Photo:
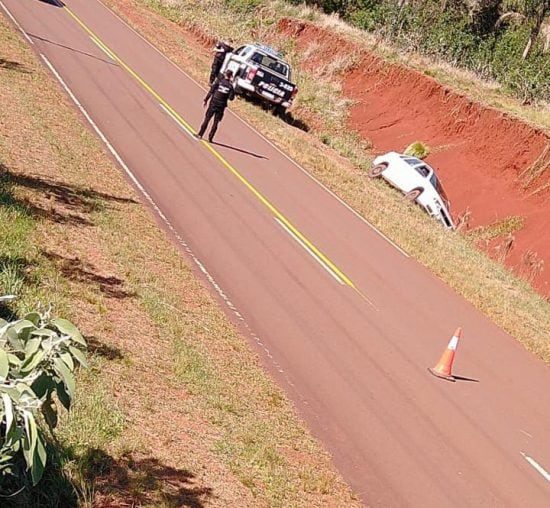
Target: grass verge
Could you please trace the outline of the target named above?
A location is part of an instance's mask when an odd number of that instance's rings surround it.
[[[16,32],[0,16],[0,38],[4,60],[12,63],[0,69],[3,109],[0,119],[0,292],[16,291],[19,296],[14,307],[2,308],[2,312],[19,312],[50,301],[57,313],[74,321],[82,329],[90,346],[92,368],[79,375],[76,407],[60,426],[55,456],[39,489],[27,489],[10,499],[8,505],[19,506],[293,506],[354,506],[359,504],[332,468],[329,458],[307,431],[280,390],[263,371],[257,359],[156,223],[67,99]]]
[[[371,159],[354,136],[344,131],[345,106],[337,97],[330,99],[343,108],[335,112],[333,107],[328,107],[325,94],[311,94],[308,90],[325,88],[323,79],[332,84],[331,95],[339,92],[332,73],[313,74],[305,72],[297,66],[296,78],[300,87],[295,114],[316,123],[308,133],[273,117],[247,101],[239,101],[231,108],[270,139],[383,232],[504,329],[545,362],[550,362],[550,303],[532,289],[527,280],[516,277],[498,262],[475,248],[476,239],[458,232],[452,233],[444,230],[418,210],[404,206],[401,196],[380,182],[367,181],[364,170],[370,166]],[[207,83],[211,55],[197,41],[197,34],[224,37],[230,36],[239,41],[256,39],[280,42],[294,64],[299,64],[302,56],[294,51],[291,41],[278,39],[275,27],[279,18],[290,13],[297,16],[302,12],[279,1],[250,14],[227,9],[221,1],[195,2],[188,0],[105,0],[107,4],[201,83]],[[306,8],[307,16],[321,16]]]

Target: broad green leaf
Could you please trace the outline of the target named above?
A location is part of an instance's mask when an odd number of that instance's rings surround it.
[[[36,327],[39,327],[41,318],[39,313],[35,312],[31,312],[26,315],[24,319],[29,321],[33,323]]]
[[[68,352],[64,352],[59,355],[66,365],[71,372],[74,371],[74,363],[72,355]]]
[[[47,459],[46,449],[42,440],[41,436],[37,432],[36,446],[33,459],[33,464],[31,470],[31,474],[33,482],[33,485],[37,485],[42,477],[45,467]]]
[[[56,428],[58,422],[58,418],[57,409],[54,402],[50,400],[44,403],[41,408],[42,413],[46,422],[51,429]]]
[[[8,376],[9,372],[9,359],[7,354],[4,349],[0,349],[0,381],[4,381]]]
[[[85,347],[87,346],[85,341],[77,327],[69,321],[65,319],[60,318],[56,318],[50,322],[62,333],[70,336],[76,342],[80,344]]]
[[[9,363],[13,366],[17,368],[21,365],[22,361],[14,354],[10,353],[8,353],[8,357]]]
[[[32,331],[36,329],[35,325],[29,320],[24,319],[17,322],[13,327],[11,328],[17,332],[19,339],[24,341],[28,340],[29,336]]]
[[[31,334],[34,337],[48,337],[57,338],[58,336],[56,332],[52,330],[45,328],[39,328],[32,331]]]
[[[38,366],[43,359],[45,354],[44,351],[39,350],[30,356],[26,358],[19,369],[20,374],[26,374],[32,371],[36,367]]]
[[[59,375],[65,386],[68,394],[72,401],[75,391],[75,382],[74,377],[64,362],[59,358],[55,358],[54,361],[55,370]]]
[[[9,395],[13,401],[17,403],[19,400],[21,395],[17,388],[12,386],[1,386],[0,384],[0,391],[1,393],[5,393]]]
[[[33,466],[35,451],[37,443],[37,431],[35,419],[33,414],[28,411],[24,411],[23,414],[25,427],[26,439],[24,443],[23,450],[24,455],[27,463],[28,468],[32,470]]]
[[[71,353],[83,367],[87,368],[88,366],[84,352],[83,352],[79,349],[73,346],[69,346],[69,350]]]
[[[16,330],[12,327],[11,327],[7,329],[6,333],[8,340],[8,341],[13,349],[18,352],[20,351],[24,351],[25,346],[24,341],[21,340]]]
[[[4,405],[5,421],[5,436],[8,437],[12,428],[14,420],[13,406],[12,401],[8,394],[2,392],[1,397]]]
[[[25,347],[25,354],[27,357],[31,355],[37,351],[40,346],[42,341],[40,338],[35,337],[28,340]]]

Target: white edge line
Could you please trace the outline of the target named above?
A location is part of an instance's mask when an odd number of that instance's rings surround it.
[[[136,187],[166,225],[184,250],[190,257],[204,275],[216,292],[227,306],[236,316],[248,332],[250,336],[264,351],[278,372],[283,375],[284,379],[292,388],[296,387],[292,381],[259,336],[252,330],[244,318],[211,274],[185,241],[129,168],[79,101],[51,63],[41,52],[40,56],[82,114],[128,176]]]
[[[324,261],[317,256],[307,245],[288,228],[285,224],[276,217],[273,217],[285,231],[300,245],[313,257],[313,259],[317,261],[334,279],[342,285],[344,285],[344,283],[340,277],[328,266],[326,265]]]
[[[230,113],[241,122],[259,136],[273,148],[287,159],[308,177],[316,183],[357,217],[397,250],[405,257],[410,258],[409,254],[384,234],[340,197],[327,187],[280,148],[267,138],[253,126],[248,123],[228,107]],[[100,4],[109,12],[118,19],[134,33],[151,47],[180,72],[204,91],[208,90],[163,53],[153,44],[116,13],[109,8],[100,0],[95,0]]]
[[[34,42],[23,29],[21,26],[14,17],[1,0],[0,1],[0,5],[14,24],[27,40],[30,44],[34,44]]]
[[[180,122],[178,118],[174,116],[172,112],[167,109],[162,103],[159,103],[159,105],[164,111],[166,113],[172,118],[180,128],[192,138],[195,139],[194,135],[185,125]]]
[[[90,36],[90,38],[99,49],[111,59],[111,60],[116,61],[112,54],[103,47],[94,37]]]
[[[531,457],[527,455],[523,452],[521,452],[521,454],[530,465],[540,474],[541,474],[546,481],[550,482],[550,474]]]

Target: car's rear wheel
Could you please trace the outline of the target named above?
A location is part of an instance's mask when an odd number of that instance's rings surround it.
[[[419,188],[412,190],[405,194],[405,199],[412,202],[416,201],[423,191],[423,189]]]
[[[368,174],[370,178],[375,178],[380,176],[384,170],[388,167],[386,163],[382,163],[374,166],[370,169]]]

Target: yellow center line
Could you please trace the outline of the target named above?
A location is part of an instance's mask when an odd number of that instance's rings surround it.
[[[236,169],[211,145],[203,140],[204,145],[222,164],[226,168],[243,183],[262,204],[266,207],[321,260],[343,280],[345,284],[357,291],[363,296],[357,289],[353,282],[309,240],[264,196]],[[196,132],[190,124],[176,111],[148,84],[113,51],[69,8],[65,5],[64,9],[82,28],[99,45],[125,70],[171,114],[176,118],[192,132]]]

